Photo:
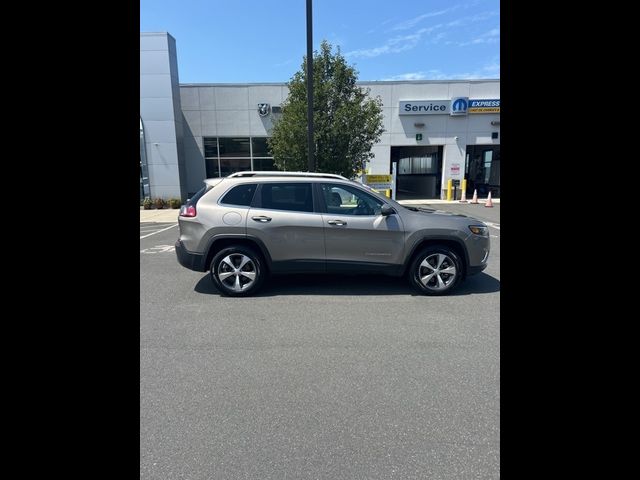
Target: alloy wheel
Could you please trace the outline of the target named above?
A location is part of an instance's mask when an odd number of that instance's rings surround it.
[[[217,277],[224,286],[236,292],[244,291],[251,287],[255,281],[257,273],[256,266],[251,258],[240,253],[231,254],[223,258],[220,262],[217,271]]]
[[[455,282],[457,275],[457,270],[454,261],[447,255],[440,253],[436,253],[426,257],[420,264],[418,268],[418,278],[423,285],[430,290],[441,291],[447,288]]]

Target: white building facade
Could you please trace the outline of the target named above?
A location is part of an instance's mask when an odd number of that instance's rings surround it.
[[[188,197],[201,188],[203,179],[245,170],[273,170],[273,160],[268,151],[267,140],[289,91],[285,83],[241,84],[179,84],[172,37],[165,33],[145,34],[146,51],[141,44],[141,153],[141,195]],[[373,148],[374,157],[367,166],[369,174],[390,174],[394,162],[397,170],[396,198],[445,198],[448,179],[460,182],[466,178],[468,195],[476,188],[481,197],[491,191],[494,198],[500,196],[500,80],[482,80],[358,82],[373,97],[379,96],[382,102],[384,132]],[[159,155],[161,149],[172,150]]]

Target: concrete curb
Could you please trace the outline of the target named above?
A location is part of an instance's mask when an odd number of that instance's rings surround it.
[[[178,217],[179,209],[168,209],[152,210],[148,210],[140,209],[140,223],[149,222],[178,222]]]

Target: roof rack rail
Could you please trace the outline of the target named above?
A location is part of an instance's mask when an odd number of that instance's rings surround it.
[[[244,171],[242,172],[237,172],[230,175],[226,178],[248,177],[261,176],[284,176],[282,177],[291,176],[314,177],[327,178],[334,178],[338,179],[349,180],[345,177],[340,175],[334,174],[325,173],[305,172],[291,172],[269,171]]]

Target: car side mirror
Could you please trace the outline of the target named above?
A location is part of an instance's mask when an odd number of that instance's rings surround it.
[[[384,204],[381,209],[381,215],[384,216],[388,216],[393,214],[396,213],[394,209],[391,205],[387,204]]]

